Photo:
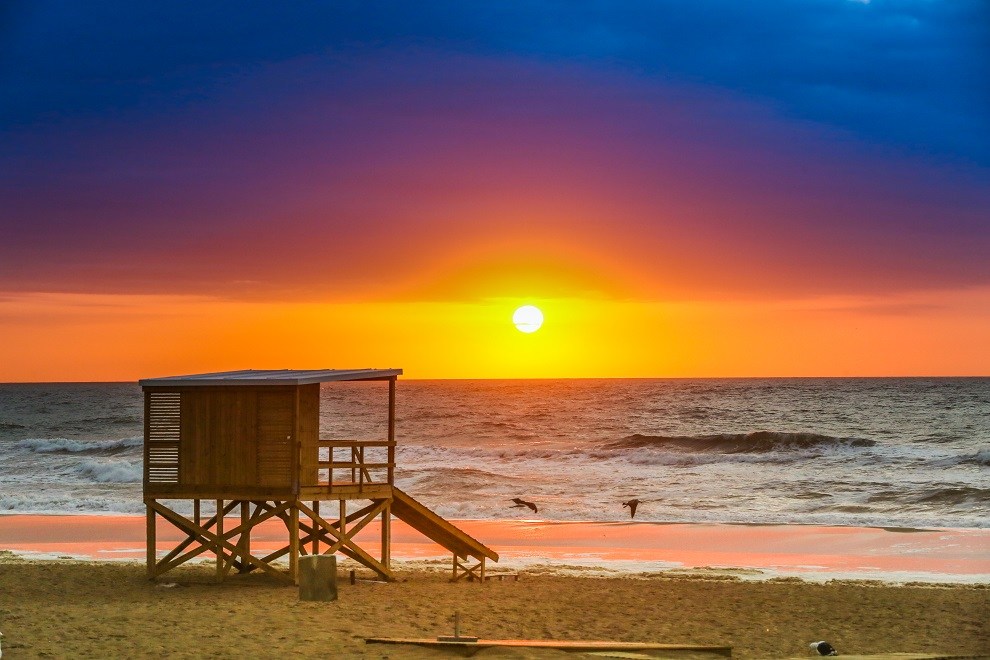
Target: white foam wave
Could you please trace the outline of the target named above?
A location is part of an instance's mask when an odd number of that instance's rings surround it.
[[[97,483],[136,483],[142,481],[143,473],[141,464],[124,461],[106,461],[86,460],[73,467],[73,472],[87,479]]]
[[[107,452],[118,451],[143,446],[143,440],[140,436],[113,440],[83,441],[64,438],[30,438],[21,440],[13,444],[15,448],[27,450],[36,453],[71,453],[94,452]]]

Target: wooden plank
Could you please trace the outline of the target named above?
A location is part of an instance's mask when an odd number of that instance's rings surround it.
[[[438,649],[461,650],[496,648],[523,649],[549,649],[570,652],[584,652],[588,653],[614,651],[621,652],[647,652],[654,651],[667,653],[677,652],[711,654],[726,657],[731,657],[732,646],[625,642],[619,642],[599,640],[522,640],[518,639],[496,640],[480,639],[476,641],[442,641],[426,638],[385,638],[374,637],[365,639],[367,644],[406,644]]]
[[[219,458],[217,472],[217,484],[225,486],[249,486],[257,483],[257,391],[253,388],[224,388],[219,391],[219,410],[215,412],[219,420],[218,436],[212,439],[214,455]]]
[[[393,487],[384,483],[365,483],[362,488],[359,484],[345,483],[336,483],[331,486],[308,487],[301,489],[300,499],[311,500],[315,499],[322,500],[353,499],[378,499],[391,497]]]
[[[351,447],[388,447],[396,445],[395,441],[381,440],[382,441],[368,440],[340,440],[335,439],[331,440],[320,440],[314,443],[321,447],[338,447],[342,448]]]
[[[211,500],[215,499],[256,500],[264,499],[277,500],[283,500],[292,499],[291,489],[287,486],[234,486],[218,484],[187,485],[183,484],[151,484],[145,498],[154,499],[196,499]],[[313,494],[321,500],[322,491]],[[306,499],[314,499],[312,496]],[[328,499],[337,499],[333,497]]]
[[[258,484],[264,486],[282,486],[292,492],[293,480],[292,470],[294,462],[293,454],[296,448],[293,438],[295,398],[294,388],[267,388],[258,392],[257,424],[258,428]]]
[[[301,486],[316,485],[318,481],[318,469],[315,464],[319,457],[319,404],[320,386],[317,384],[298,386],[298,400],[295,437],[301,448],[299,482]]]

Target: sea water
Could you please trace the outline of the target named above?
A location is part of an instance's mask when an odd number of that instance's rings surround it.
[[[525,519],[605,521],[629,519],[623,500],[640,499],[636,521],[778,523],[896,527],[990,527],[990,378],[895,378],[887,379],[730,379],[398,381],[396,484],[447,518]],[[0,384],[0,513],[141,513],[143,397],[134,383]],[[383,383],[335,383],[321,387],[321,436],[340,439],[384,439],[387,421],[387,389]],[[538,513],[510,506],[513,496],[537,503]]]

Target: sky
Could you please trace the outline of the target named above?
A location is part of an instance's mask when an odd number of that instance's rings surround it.
[[[696,2],[349,2],[251,3],[15,2],[0,5],[0,381],[124,380],[222,369],[400,367],[412,378],[855,376],[990,375],[990,4],[982,0],[700,0]],[[513,310],[527,303],[542,308],[546,322],[537,333],[520,333],[511,323]]]

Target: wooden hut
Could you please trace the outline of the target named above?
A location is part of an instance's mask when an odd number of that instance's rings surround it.
[[[397,517],[453,553],[452,580],[468,576],[484,579],[485,559],[497,561],[498,555],[394,486],[395,458],[395,386],[402,369],[251,370],[141,379],[145,400],[144,453],[144,499],[147,509],[147,566],[150,579],[208,551],[216,555],[218,579],[223,579],[234,569],[241,573],[259,569],[283,579],[297,581],[299,556],[312,553],[343,554],[372,569],[383,579],[391,579],[390,552],[391,516]],[[387,381],[387,435],[383,438],[370,440],[320,438],[320,387],[323,382]],[[283,521],[287,533],[286,546],[262,556],[252,554],[251,531],[271,518]],[[158,516],[185,532],[186,538],[161,558],[157,552]],[[381,517],[381,553],[376,558],[359,546],[354,536],[376,518]],[[192,516],[183,515],[172,508],[174,501],[191,501]],[[272,563],[288,556],[288,574]],[[202,508],[214,509],[213,515],[202,514]],[[215,506],[202,507],[204,500]]]

